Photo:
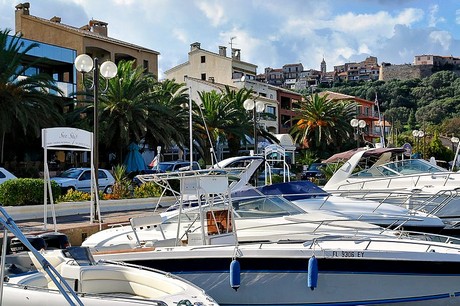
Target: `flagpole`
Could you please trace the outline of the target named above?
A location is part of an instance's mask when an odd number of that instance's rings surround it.
[[[374,102],[377,107],[378,115],[379,119],[379,123],[381,134],[381,138],[380,140],[382,147],[385,147],[385,141],[384,132],[384,128],[382,128],[382,117],[380,111],[378,99],[377,95],[377,91],[376,93],[375,100],[375,102]]]
[[[190,140],[189,138],[190,144],[189,152],[190,156],[190,169],[188,170],[192,170],[193,168],[193,142],[192,117],[192,106],[191,91],[191,87],[189,87],[189,134]]]

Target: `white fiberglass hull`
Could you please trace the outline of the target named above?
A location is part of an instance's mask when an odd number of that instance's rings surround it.
[[[311,244],[261,244],[233,246],[160,248],[143,252],[131,252],[115,254],[93,254],[97,258],[109,258],[167,270],[191,281],[205,290],[221,305],[371,305],[375,304],[408,305],[460,305],[460,248],[431,247],[432,251],[428,251],[430,243],[420,241],[415,243],[392,240],[375,241],[358,239],[345,242],[326,244],[315,242]],[[230,287],[230,263],[235,256],[241,267],[241,282],[237,291]],[[317,287],[312,290],[308,287],[308,261],[314,255],[318,261],[318,276]]]

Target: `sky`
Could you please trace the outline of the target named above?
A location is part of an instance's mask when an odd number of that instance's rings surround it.
[[[262,74],[266,67],[279,68],[286,64],[302,63],[305,70],[312,69],[320,70],[320,62],[325,59],[328,71],[333,70],[333,66],[351,62],[359,62],[370,56],[378,57],[378,63],[407,64],[412,63],[415,55],[430,54],[460,57],[460,0],[243,0],[29,0],[31,15],[47,19],[58,16],[64,24],[77,27],[85,26],[91,18],[108,23],[108,36],[160,52],[159,63],[159,80],[164,77],[164,71],[187,61],[191,43],[200,42],[202,49],[218,53],[218,46],[227,46],[227,55],[230,55],[230,41],[234,48],[241,49],[241,60],[258,65],[257,72]],[[0,29],[10,28],[14,33],[14,7],[22,1],[0,0]]]

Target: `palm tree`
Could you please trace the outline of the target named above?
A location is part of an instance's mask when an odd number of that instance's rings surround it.
[[[198,139],[201,139],[206,162],[210,162],[210,158],[209,149],[211,146],[215,147],[217,143],[226,141],[233,150],[239,149],[239,144],[241,139],[245,139],[244,135],[251,135],[251,126],[246,112],[243,106],[243,102],[250,96],[251,92],[245,89],[241,89],[236,92],[227,87],[220,93],[215,91],[207,92],[199,92],[199,96],[201,101],[200,112],[195,120],[197,129],[201,135]],[[208,132],[211,139],[208,139]]]
[[[10,36],[10,29],[0,31],[0,121],[1,149],[0,162],[3,163],[3,157],[5,138],[7,134],[20,136],[31,134],[36,137],[40,136],[42,128],[60,124],[63,120],[60,110],[59,101],[58,97],[48,94],[50,90],[61,94],[50,75],[45,74],[27,75],[27,70],[36,66],[42,59],[31,62],[26,60],[28,53],[33,49],[39,46],[36,42],[24,47],[20,44],[22,35]]]
[[[107,149],[118,149],[121,158],[124,151],[132,141],[138,143],[144,138],[147,128],[148,104],[151,98],[151,89],[155,81],[155,77],[151,74],[145,73],[143,67],[134,67],[134,61],[120,61],[118,64],[117,76],[109,81],[107,92],[100,97],[100,104],[99,117],[103,142]]]
[[[305,145],[311,149],[324,152],[327,146],[333,146],[337,148],[352,135],[352,131],[348,121],[356,114],[356,103],[348,101],[333,101],[329,99],[327,95],[321,96],[315,94],[310,96],[300,103],[300,108],[295,110],[300,114],[295,117],[296,122],[291,129],[290,132],[296,142]]]
[[[148,105],[147,131],[146,136],[146,142],[154,147],[158,145],[169,147],[176,145],[183,149],[186,145],[189,133],[189,113],[188,109],[189,97],[185,84],[176,83],[175,80],[169,80],[167,79],[161,82],[157,82],[153,87],[152,92],[152,96]]]

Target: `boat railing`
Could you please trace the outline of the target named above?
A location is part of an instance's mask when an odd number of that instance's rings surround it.
[[[364,179],[366,180],[347,182],[342,184],[335,188],[338,190],[345,190],[350,188],[355,189],[365,190],[369,188],[375,188],[376,185],[383,186],[380,188],[399,188],[401,180],[412,180],[412,184],[411,187],[416,188],[419,186],[420,181],[424,182],[423,178],[429,177],[430,181],[434,179],[442,178],[444,182],[438,186],[446,186],[449,180],[453,179],[452,176],[457,176],[457,179],[460,175],[460,174],[455,172],[440,172],[438,173],[424,173],[410,174],[398,176],[371,177]]]
[[[437,248],[441,247],[446,249],[450,249],[454,250],[460,254],[460,239],[453,237],[443,235],[417,232],[402,231],[400,235],[394,237],[376,236],[337,235],[324,236],[313,239],[304,243],[305,246],[311,249],[319,248],[322,249],[321,242],[336,241],[363,242],[367,242],[362,249],[367,250],[375,243],[388,242],[386,243],[406,244],[409,242],[414,245],[425,246],[424,252],[435,252]]]
[[[189,181],[195,179],[198,181],[200,178],[221,176],[226,178],[228,184],[232,177],[240,175],[241,174],[234,169],[210,169],[181,171],[161,173],[136,175],[136,178],[143,183],[153,183],[161,188],[162,192],[155,206],[155,212],[160,206],[161,208],[165,196],[171,196],[176,200],[170,206],[178,205],[183,198],[184,193],[181,189],[183,186],[183,182],[187,180]],[[194,194],[188,194],[187,200],[192,201],[198,201]]]
[[[359,199],[377,201],[383,204],[385,203],[392,204],[416,211],[421,211],[433,215],[435,215],[448,205],[454,199],[460,196],[459,190],[441,190],[434,194],[423,193],[419,190],[409,191],[398,190],[400,191],[379,190],[373,189],[375,190],[353,190],[333,191],[329,191],[331,194]]]

